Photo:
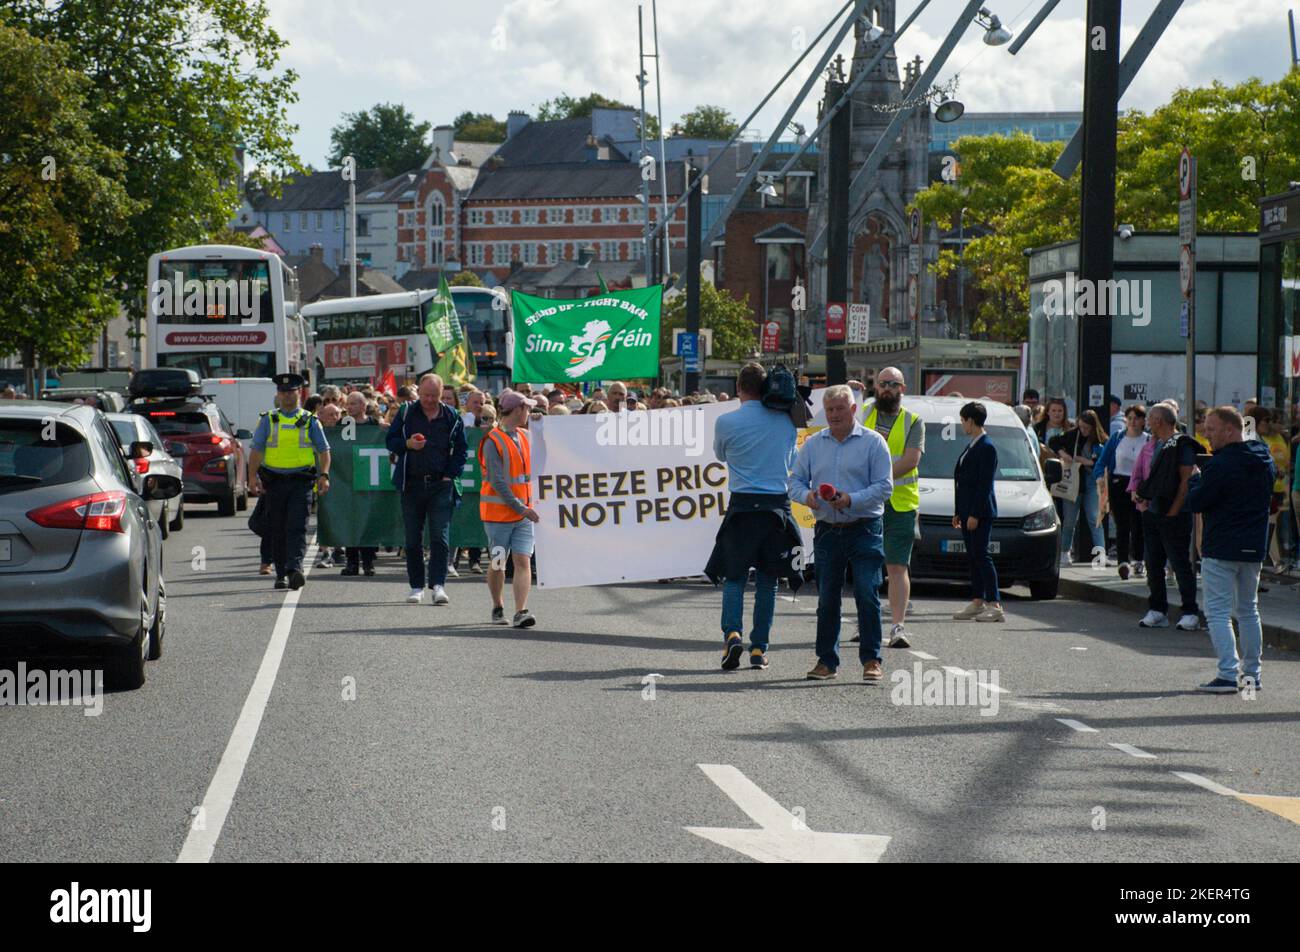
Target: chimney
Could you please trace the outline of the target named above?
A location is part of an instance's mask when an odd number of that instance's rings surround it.
[[[599,156],[599,141],[593,133],[589,133],[585,141],[585,160],[588,162],[594,162],[598,160]]]
[[[323,245],[316,243],[310,247],[309,252],[310,258],[323,264]]]
[[[454,128],[449,125],[438,125],[432,132],[432,152],[435,162],[446,165],[455,164],[452,155],[454,144]]]
[[[530,116],[525,112],[520,110],[513,110],[508,113],[507,120],[507,141],[512,138],[528,124],[531,120]]]
[[[588,267],[595,257],[596,249],[594,245],[587,245],[579,248],[578,257],[578,267]]]

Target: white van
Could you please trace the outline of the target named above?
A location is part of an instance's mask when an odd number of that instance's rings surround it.
[[[211,398],[238,430],[247,430],[250,434],[256,431],[260,415],[275,408],[277,390],[274,381],[268,378],[207,378],[202,380],[201,393]],[[245,451],[251,450],[251,439],[243,440]]]
[[[985,429],[998,451],[999,467],[994,481],[998,512],[989,543],[1001,588],[1017,583],[1027,584],[1034,599],[1054,599],[1058,592],[1060,527],[1053,499],[1027,431],[1010,407],[994,401],[981,401],[988,411]],[[969,565],[960,531],[951,527],[954,510],[954,465],[969,441],[961,426],[959,411],[969,400],[958,397],[907,396],[903,398],[903,407],[921,418],[926,428],[925,449],[919,468],[920,513],[910,569],[913,579],[969,580]]]

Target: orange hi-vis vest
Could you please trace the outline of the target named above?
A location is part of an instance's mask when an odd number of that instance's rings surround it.
[[[483,474],[480,492],[480,517],[483,522],[518,522],[522,517],[513,507],[501,500],[487,477],[487,468],[484,461],[484,449],[489,440],[495,444],[503,460],[508,461],[508,477],[514,497],[525,506],[531,507],[531,452],[529,432],[522,427],[514,430],[519,436],[520,442],[518,447],[511,438],[497,429],[488,430],[480,442],[477,453],[480,470]]]

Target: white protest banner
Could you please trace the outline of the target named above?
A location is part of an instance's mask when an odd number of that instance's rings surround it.
[[[727,467],[713,456],[714,423],[718,417],[739,407],[738,401],[676,408],[590,415],[548,416],[531,424],[534,507],[541,519],[535,528],[539,589],[640,581],[701,574],[710,555],[729,495]]]

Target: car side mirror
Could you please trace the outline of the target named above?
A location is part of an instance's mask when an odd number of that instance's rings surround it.
[[[1063,478],[1063,462],[1058,458],[1050,458],[1044,462],[1043,466],[1046,483],[1049,487]]]
[[[144,478],[144,486],[141,495],[147,500],[160,500],[172,498],[180,494],[182,490],[181,480],[173,476],[162,474],[152,474]]]
[[[250,440],[253,438],[253,434],[249,430],[240,428],[236,431],[235,435],[238,440]]]

